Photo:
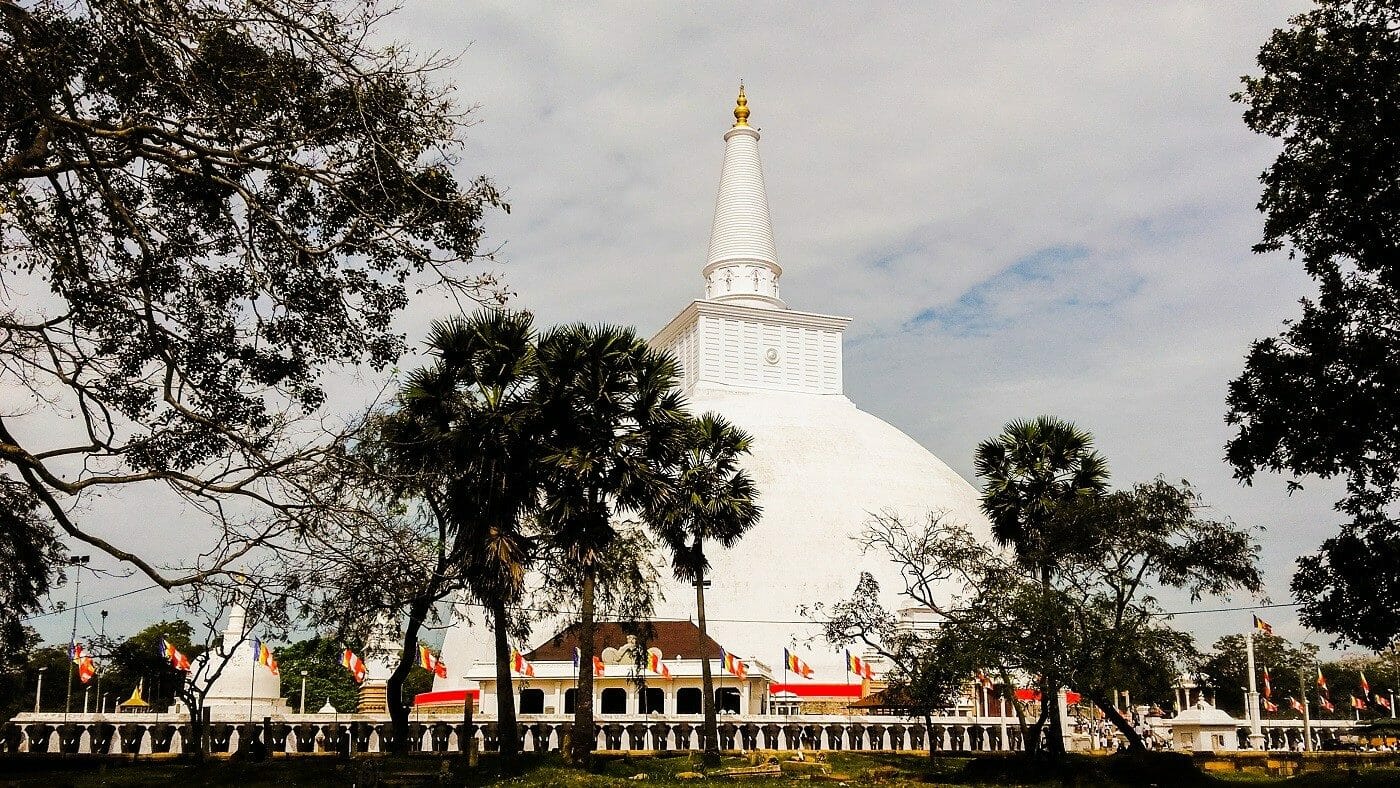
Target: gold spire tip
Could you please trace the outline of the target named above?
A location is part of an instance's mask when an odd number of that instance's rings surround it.
[[[741,80],[737,99],[736,106],[733,112],[735,119],[734,127],[747,127],[750,113],[743,83]]]

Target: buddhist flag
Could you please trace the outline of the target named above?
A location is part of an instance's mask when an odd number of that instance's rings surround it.
[[[171,643],[162,637],[159,644],[159,650],[161,654],[170,664],[175,669],[188,672],[190,668],[190,663],[187,657],[182,653]]]
[[[847,671],[855,674],[858,676],[862,676],[862,661],[847,650],[845,653],[847,662]]]
[[[1373,693],[1372,696],[1373,702],[1378,706],[1390,710],[1391,705],[1388,699],[1384,696],[1378,693]]]
[[[663,679],[668,680],[672,678],[668,668],[663,662],[661,653],[657,650],[653,650],[648,653],[648,669],[655,673],[661,675]]]
[[[1327,683],[1319,665],[1317,669],[1317,676],[1316,683],[1318,688],[1323,692],[1327,692]]]
[[[605,675],[606,671],[606,665],[596,654],[592,659],[594,675],[596,677],[601,677]]]
[[[1262,679],[1263,687],[1263,695],[1266,699],[1271,697],[1271,679],[1267,667],[1264,667]]]
[[[581,650],[579,647],[575,647],[573,651],[573,667],[577,671],[581,664]]]
[[[435,657],[427,646],[420,645],[420,664],[424,669],[440,678],[447,678],[447,669],[445,665],[439,658]]]
[[[277,662],[271,648],[256,639],[252,639],[252,645],[256,661],[260,664],[264,665],[274,676],[279,674]]]
[[[525,659],[523,655],[517,650],[512,650],[512,669],[519,674],[529,677],[534,677],[535,674],[533,665]]]
[[[88,683],[96,673],[95,663],[91,657],[83,656],[74,662],[77,664],[77,672],[80,682],[84,684]]]
[[[361,683],[366,679],[367,671],[365,664],[359,656],[349,649],[344,649],[342,656],[341,663],[352,675],[356,683]]]
[[[1350,696],[1351,706],[1354,709],[1361,710],[1365,710],[1367,707],[1366,701],[1353,695]]]
[[[811,667],[801,660],[794,654],[785,648],[784,650],[785,658],[785,664],[788,670],[796,673],[804,678],[810,679],[813,672]]]
[[[1272,635],[1274,634],[1271,626],[1257,615],[1253,615],[1253,628],[1265,634]]]
[[[70,647],[68,653],[70,660],[76,663],[83,657],[84,653],[82,645],[76,642],[70,642]]]
[[[737,658],[732,654],[722,648],[721,653],[724,670],[741,679],[746,676],[746,669],[743,661]]]
[[[1279,707],[1266,698],[1262,699],[1262,704],[1265,711],[1272,712],[1279,712]]]
[[[1294,697],[1290,696],[1288,699],[1290,709],[1299,713],[1304,713],[1305,711],[1303,705]]]
[[[983,688],[989,690],[993,688],[993,684],[990,678],[984,670],[979,669],[977,673],[977,683]]]
[[[1335,708],[1328,698],[1324,695],[1319,698],[1319,706],[1323,709],[1329,712],[1334,712]]]
[[[1364,699],[1367,695],[1371,694],[1369,685],[1364,674],[1364,670],[1360,672],[1360,687],[1362,692],[1362,696]]]

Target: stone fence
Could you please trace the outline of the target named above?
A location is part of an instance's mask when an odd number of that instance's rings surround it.
[[[900,717],[794,716],[720,717],[719,732],[721,750],[776,749],[981,752],[1022,750],[1020,730],[1009,718],[939,717],[931,724]],[[188,720],[150,715],[71,715],[69,721],[25,713],[11,722],[0,724],[0,753],[77,753],[110,754],[175,753],[184,752],[194,733]],[[217,753],[236,751],[253,742],[273,752],[377,752],[391,749],[392,727],[384,715],[344,715],[328,720],[325,715],[308,714],[253,722],[218,721],[206,723],[207,751]],[[600,718],[593,730],[598,750],[664,751],[700,749],[700,717],[651,715]],[[464,721],[433,716],[409,722],[410,751],[462,752],[464,743],[475,738],[479,751],[496,751],[499,733],[495,720]],[[572,715],[526,715],[518,722],[519,738],[525,752],[557,750],[573,730]],[[1272,720],[1264,729],[1268,750],[1298,750],[1302,739],[1301,724]],[[1328,721],[1313,728],[1313,749],[1319,749],[1352,727],[1347,721]],[[1240,747],[1248,746],[1248,728],[1239,728]]]
[[[922,751],[980,752],[1021,749],[1019,728],[996,718],[952,718],[930,725],[895,717],[767,717],[744,719],[722,718],[718,727],[722,750],[776,749]],[[183,752],[194,733],[188,721],[126,720],[127,714],[73,721],[22,718],[0,725],[0,752],[126,754]],[[387,718],[356,715],[355,719],[334,722],[299,714],[297,718],[249,723],[213,722],[206,724],[207,750],[216,753],[235,751],[254,741],[274,752],[376,752],[391,749],[392,728]],[[599,750],[694,750],[700,747],[700,718],[650,716],[599,719],[593,733]],[[438,718],[410,721],[410,751],[463,752],[462,743],[474,738],[480,751],[496,751],[500,731],[495,721],[469,723]],[[518,722],[519,737],[525,752],[557,750],[573,730],[572,716],[530,716]]]

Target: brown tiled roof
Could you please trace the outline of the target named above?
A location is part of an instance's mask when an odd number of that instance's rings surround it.
[[[708,635],[702,639],[699,629],[692,621],[649,621],[651,629],[644,645],[648,648],[655,647],[661,650],[664,658],[672,659],[678,656],[688,659],[706,657],[720,659],[722,647]],[[576,623],[558,633],[524,656],[530,661],[572,661],[575,649],[579,644]],[[603,649],[620,647],[626,643],[628,631],[621,624],[610,622],[596,624],[595,656],[601,656]],[[629,627],[633,631],[640,631],[635,627]],[[647,624],[637,625],[645,629]]]

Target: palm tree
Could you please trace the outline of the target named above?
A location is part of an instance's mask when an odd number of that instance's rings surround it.
[[[542,428],[546,482],[539,520],[553,545],[578,572],[580,666],[576,692],[575,719],[568,757],[575,763],[588,763],[595,743],[592,657],[595,652],[595,585],[605,554],[617,536],[613,515],[626,511],[642,511],[647,503],[666,492],[665,468],[672,464],[679,449],[686,419],[683,399],[675,389],[676,367],[673,359],[649,348],[629,327],[571,325],[556,328],[538,339],[539,379],[536,394]]]
[[[690,423],[684,448],[673,469],[673,488],[653,504],[648,516],[670,551],[675,577],[695,584],[698,624],[702,644],[707,641],[704,584],[709,564],[704,548],[708,540],[729,549],[758,522],[762,510],[756,503],[757,491],[750,476],[739,465],[740,459],[750,451],[750,437],[717,414],[708,413]],[[719,762],[718,733],[712,672],[708,657],[702,654],[703,708],[705,717],[703,743],[706,762],[713,765]]]
[[[467,318],[455,318],[434,323],[427,342],[435,363],[410,375],[400,395],[401,408],[386,434],[396,460],[416,466],[439,483],[425,497],[441,525],[443,537],[450,545],[447,562],[465,582],[468,591],[491,613],[497,672],[499,752],[508,758],[520,752],[511,669],[511,635],[520,634],[524,623],[513,620],[507,610],[519,602],[534,550],[532,539],[522,530],[522,520],[537,502],[540,484],[536,410],[532,394],[536,370],[533,322],[528,314],[484,309]]]
[[[1064,420],[1044,415],[1030,421],[1017,420],[1007,424],[1000,435],[980,443],[975,454],[975,471],[984,480],[982,508],[992,522],[993,536],[1000,545],[1013,547],[1020,563],[1039,579],[1043,588],[1048,592],[1055,561],[1055,539],[1052,530],[1055,510],[1080,498],[1102,495],[1108,483],[1107,463],[1093,448],[1093,435]],[[1038,746],[1038,733],[1047,715],[1050,723],[1050,751],[1061,754],[1064,748],[1058,704],[1059,680],[1050,674],[1042,678],[1042,714],[1030,743],[1031,748]]]

